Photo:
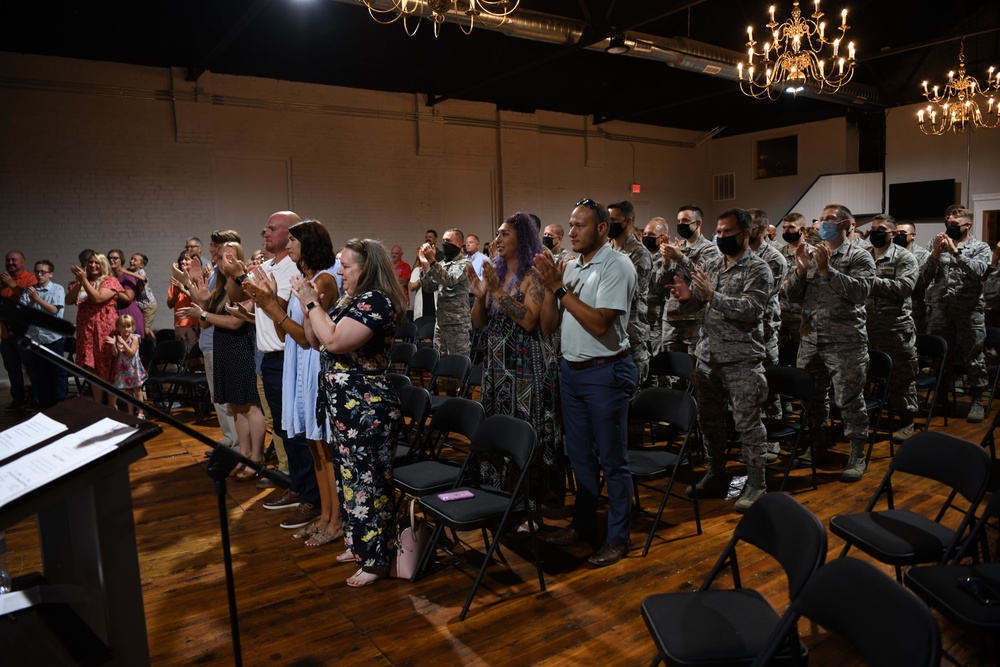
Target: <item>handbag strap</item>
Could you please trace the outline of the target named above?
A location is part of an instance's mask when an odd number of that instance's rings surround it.
[[[412,530],[416,531],[417,526],[416,521],[415,513],[416,499],[411,498],[410,503],[409,511],[410,517],[410,526]]]

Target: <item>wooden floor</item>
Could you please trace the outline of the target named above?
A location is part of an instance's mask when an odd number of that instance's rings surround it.
[[[457,618],[471,583],[471,575],[448,566],[415,583],[391,579],[365,589],[349,589],[344,582],[354,569],[333,562],[343,544],[308,549],[278,526],[285,513],[262,510],[261,501],[280,492],[256,489],[253,483],[229,483],[228,501],[243,657],[246,665],[528,665],[647,665],[655,652],[639,613],[640,600],[655,592],[691,590],[699,585],[739,519],[728,499],[703,502],[703,535],[696,536],[688,504],[667,506],[666,520],[646,559],[636,551],[616,566],[598,570],[587,563],[587,546],[562,549],[542,545],[548,591],[540,593],[532,564],[519,553],[506,550],[513,572],[496,565],[485,581],[464,623]],[[167,426],[163,434],[147,444],[148,456],[132,466],[131,478],[150,651],[153,665],[232,665],[233,659],[215,496],[201,445]],[[797,471],[792,493],[826,523],[835,514],[861,511],[887,467],[887,445],[877,445],[870,471],[859,484],[847,485],[836,481],[846,459],[846,444],[840,443],[830,464],[822,469],[819,491],[811,490],[805,471]],[[34,521],[27,521],[8,529],[8,562],[15,577],[41,568]],[[777,607],[788,603],[783,578],[760,554],[747,553],[743,584],[762,590]],[[812,647],[810,665],[843,665],[856,663],[848,646],[803,623],[804,640]],[[964,636],[940,618],[945,648],[967,665],[994,664],[991,648]],[[978,443],[987,428],[953,417],[948,431]],[[633,522],[633,543],[641,543],[649,520],[641,516]],[[934,502],[935,489],[916,485],[918,504]],[[564,525],[569,509],[546,514],[547,526]],[[843,542],[829,535],[830,558],[837,557]],[[202,427],[211,438],[220,437],[214,420]],[[191,408],[181,410],[181,420],[193,420]],[[10,425],[16,416],[0,416],[0,425]],[[730,461],[729,471],[740,474],[741,465]],[[0,391],[0,405],[10,400]]]

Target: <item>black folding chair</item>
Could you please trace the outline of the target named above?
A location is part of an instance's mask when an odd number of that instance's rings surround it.
[[[464,619],[487,568],[493,561],[494,554],[503,559],[499,547],[499,538],[514,520],[529,515],[529,505],[527,496],[529,467],[537,442],[535,429],[525,421],[503,415],[494,415],[485,420],[471,441],[469,454],[459,475],[458,483],[448,492],[469,491],[474,497],[449,502],[436,495],[421,497],[420,504],[425,514],[435,523],[430,546],[425,553],[414,577],[414,581],[423,573],[439,547],[451,556],[455,563],[475,568],[463,560],[449,546],[438,544],[445,526],[457,531],[481,530],[486,551],[472,587],[459,616],[460,621]],[[519,472],[511,490],[497,489],[479,484],[476,480],[478,462],[484,457],[499,457],[505,459]],[[541,590],[546,591],[533,521],[528,520],[529,539]]]
[[[903,583],[933,609],[937,611],[950,622],[965,631],[991,638],[997,655],[1000,656],[1000,550],[995,550],[991,561],[988,552],[983,553],[981,563],[975,552],[975,546],[987,544],[985,534],[988,520],[1000,518],[1000,494],[995,493],[962,551],[948,564],[912,567],[906,570]],[[963,560],[970,555],[975,557],[972,563],[961,564]],[[960,664],[946,653],[947,657],[956,664]]]
[[[888,354],[878,350],[869,349],[869,368],[864,396],[866,411],[869,417],[870,427],[869,443],[866,455],[866,463],[870,460],[873,449],[880,427],[883,413],[887,405],[893,369],[893,363]],[[889,427],[886,431],[888,435],[890,457],[894,456],[894,445],[892,441],[892,421],[893,413],[890,407],[888,414]]]
[[[149,365],[147,369],[148,377],[145,386],[148,400],[155,403],[158,397],[161,404],[165,400],[165,396],[172,380],[176,378],[183,370],[186,356],[186,343],[181,340],[174,339],[161,341],[157,343],[151,355]],[[170,405],[164,406],[169,409]]]
[[[400,403],[403,420],[397,435],[396,446],[393,457],[393,467],[398,466],[414,460],[424,438],[424,426],[430,411],[430,396],[426,389],[407,384],[396,387]],[[408,382],[409,378],[405,376],[399,376]]]
[[[396,342],[390,349],[388,366],[390,370],[404,374],[408,373],[410,361],[415,354],[417,350],[416,346],[410,342]]]
[[[916,346],[921,369],[928,368],[930,373],[919,372],[914,380],[918,394],[924,391],[925,397],[921,408],[926,414],[926,420],[923,426],[923,430],[929,430],[935,408],[939,401],[939,395],[941,384],[945,374],[945,366],[948,356],[948,344],[942,337],[934,335],[917,333],[916,338]],[[948,415],[946,410],[944,417],[944,424],[948,426]]]
[[[662,493],[662,499],[656,511],[646,513],[652,515],[653,520],[642,555],[647,555],[667,502],[671,496],[692,503],[697,534],[702,534],[698,497],[692,499],[681,493],[674,493],[673,489],[680,468],[686,466],[690,469],[687,459],[690,436],[697,421],[697,405],[693,396],[683,391],[657,387],[652,387],[641,390],[630,403],[629,419],[643,422],[648,429],[651,442],[655,445],[657,429],[666,427],[671,433],[663,447],[642,447],[629,450],[629,463],[635,489],[635,506],[638,511],[643,511],[639,499],[639,486]],[[668,478],[662,489],[648,482]]]
[[[440,359],[440,355],[438,351],[432,347],[419,347],[409,360],[408,373],[416,385],[430,388],[434,370]]]
[[[801,593],[792,601],[779,626],[772,633],[766,647],[753,663],[754,667],[770,665],[781,648],[798,639],[796,627],[800,617],[807,618],[849,642],[874,667],[930,667],[939,665],[941,652],[940,633],[934,616],[924,603],[869,563],[851,558],[842,558],[825,565],[810,577]],[[793,663],[806,664],[793,659]]]
[[[990,396],[986,408],[985,416],[989,415],[1000,377],[1000,364],[987,364],[987,378],[992,377],[992,381],[990,391]],[[995,350],[998,355],[1000,355],[1000,328],[996,327],[986,327],[986,332],[985,349],[990,349]]]
[[[438,408],[450,396],[441,393],[442,379],[457,383],[457,389],[456,396],[462,396],[465,392],[465,387],[471,372],[472,365],[470,357],[463,354],[447,354],[440,358],[439,362],[434,367],[432,376],[428,383],[427,387],[431,394],[432,412]]]
[[[670,665],[749,665],[767,646],[768,639],[780,625],[780,615],[759,591],[742,587],[736,549],[742,542],[751,545],[773,557],[786,574],[789,598],[794,602],[809,579],[824,562],[827,550],[827,536],[823,525],[816,516],[790,496],[779,492],[766,494],[754,503],[737,524],[732,537],[698,591],[656,594],[646,597],[641,603],[641,613],[658,651],[653,667],[665,659]],[[712,584],[726,567],[731,571],[734,589],[710,589]],[[791,653],[806,654],[806,648],[800,644],[786,648]]]
[[[484,410],[480,403],[459,398],[453,398],[444,403],[434,415],[421,440],[414,440],[408,456],[399,466],[394,468],[394,485],[403,495],[417,498],[429,494],[444,491],[454,485],[462,464],[454,460],[427,459],[428,452],[433,452],[438,443],[455,435],[461,435],[471,441],[486,418]],[[426,410],[429,415],[429,394]]]
[[[650,359],[649,377],[676,377],[683,381],[683,389],[690,393],[694,392],[692,379],[696,361],[695,357],[687,353],[664,350]]]
[[[813,405],[815,390],[815,377],[807,371],[793,366],[773,366],[765,368],[765,376],[768,386],[769,395],[779,395],[783,406],[788,401],[798,402],[798,410],[790,414],[783,412],[781,419],[764,419],[763,423],[767,431],[767,442],[788,443],[790,450],[784,474],[778,491],[783,491],[792,469],[795,458],[809,446],[803,444],[803,439],[809,431],[811,410]],[[818,489],[815,461],[814,456],[811,463],[811,476],[813,489]]]
[[[405,321],[396,326],[394,336],[394,340],[397,342],[413,343],[417,332],[417,327],[415,323],[411,321]]]
[[[847,542],[839,556],[844,557],[851,547],[856,547],[877,560],[895,567],[897,580],[902,582],[901,566],[943,562],[952,557],[968,534],[975,517],[975,511],[987,489],[990,473],[990,457],[979,445],[939,432],[922,432],[913,436],[900,446],[876,492],[864,512],[835,516],[830,521],[830,531]],[[947,498],[933,517],[907,509],[896,508],[892,480],[901,474],[920,477],[935,481],[946,487]],[[958,513],[957,529],[943,522],[949,511]],[[953,505],[957,495],[961,495],[968,506],[966,510]],[[887,509],[874,510],[884,495]]]

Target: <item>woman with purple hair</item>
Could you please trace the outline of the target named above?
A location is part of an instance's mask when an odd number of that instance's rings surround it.
[[[540,505],[563,506],[565,492],[565,470],[561,421],[558,411],[558,365],[556,351],[551,338],[540,331],[540,314],[546,291],[532,272],[535,254],[543,252],[536,226],[528,214],[519,211],[502,223],[494,242],[495,255],[491,261],[483,264],[483,278],[479,280],[471,266],[467,268],[467,275],[475,301],[472,311],[472,322],[477,329],[485,329],[485,358],[481,400],[487,416],[501,414],[529,421],[538,431],[539,443],[531,469],[529,494],[536,521],[540,523]],[[503,488],[507,485],[507,470],[494,468],[481,473],[494,478],[491,485]]]

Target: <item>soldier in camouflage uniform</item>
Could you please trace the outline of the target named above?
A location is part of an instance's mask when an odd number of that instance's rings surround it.
[[[693,272],[691,289],[679,277],[671,290],[681,308],[703,313],[703,322],[695,352],[697,363],[693,378],[698,401],[699,422],[703,431],[707,473],[697,484],[687,490],[689,496],[724,496],[729,486],[724,473],[727,442],[727,406],[731,404],[736,428],[741,440],[743,458],[748,468],[748,480],[735,508],[743,513],[766,492],[765,475],[766,430],[761,420],[761,414],[768,392],[763,363],[766,354],[763,325],[765,314],[773,289],[772,273],[766,262],[748,247],[751,225],[750,214],[740,209],[732,209],[721,214],[717,224],[718,246],[722,254],[706,263],[704,270]]]
[[[913,419],[919,409],[914,379],[919,369],[916,347],[916,331],[911,312],[910,296],[917,280],[918,270],[916,258],[909,252],[892,242],[896,228],[894,219],[886,213],[873,217],[869,239],[876,270],[875,278],[866,304],[868,339],[871,348],[886,353],[892,360],[891,386],[889,396],[890,405],[901,426],[893,434],[893,439],[902,442],[913,434]]]
[[[556,264],[560,262],[567,262],[571,259],[575,259],[575,255],[569,248],[564,245],[564,230],[562,226],[558,224],[550,224],[544,228],[542,239],[543,246],[550,251]]]
[[[927,333],[927,310],[925,300],[926,285],[921,276],[922,271],[930,254],[928,250],[915,242],[916,236],[915,227],[912,223],[904,222],[897,222],[895,235],[892,240],[896,244],[910,251],[914,256],[917,262],[918,270],[917,282],[911,296],[912,314],[917,333]]]
[[[650,330],[647,318],[647,301],[650,281],[652,273],[652,261],[649,253],[640,241],[634,236],[634,209],[631,202],[624,200],[612,203],[608,206],[610,217],[608,236],[614,249],[627,255],[635,268],[637,276],[636,287],[629,314],[627,331],[633,360],[639,372],[639,384],[644,383],[649,371],[650,352],[649,348]]]
[[[875,265],[871,255],[845,238],[853,222],[853,214],[844,205],[832,204],[825,207],[821,216],[819,233],[824,241],[810,252],[806,245],[800,245],[796,252],[794,270],[789,272],[786,293],[789,299],[803,304],[801,332],[797,366],[811,372],[816,378],[816,391],[811,418],[812,448],[798,463],[811,465],[810,457],[823,458],[830,443],[826,423],[829,413],[829,388],[832,382],[836,402],[841,408],[845,434],[852,444],[850,457],[841,477],[842,481],[851,482],[860,480],[866,470],[865,451],[869,422],[863,395],[869,361],[867,343],[865,302],[870,292],[875,272]]]
[[[434,346],[442,354],[470,354],[471,311],[469,305],[469,287],[465,272],[468,261],[461,253],[464,243],[464,235],[459,229],[451,229],[443,234],[443,261],[436,261],[434,247],[427,242],[418,250],[418,259],[422,266],[421,285],[423,290],[429,292],[437,291],[436,320],[434,335]]]
[[[945,339],[949,347],[949,357],[953,358],[960,347],[967,375],[966,387],[970,393],[971,405],[967,421],[977,423],[983,421],[982,391],[987,383],[983,350],[985,338],[984,302],[982,296],[982,281],[990,264],[992,254],[989,245],[971,236],[973,212],[963,208],[949,209],[946,220],[946,231],[938,234],[932,241],[930,256],[921,273],[921,279],[927,284],[926,297],[930,309],[928,331]],[[949,360],[944,368],[951,369],[953,363]]]
[[[643,234],[643,244],[650,254],[652,270],[651,274],[647,300],[647,319],[650,329],[650,354],[654,356],[660,353],[662,344],[662,317],[664,304],[669,292],[665,285],[660,284],[654,279],[658,275],[662,275],[663,257],[659,252],[659,244],[669,241],[667,221],[661,217],[653,217],[645,228]]]
[[[789,272],[795,265],[795,254],[799,246],[807,243],[806,237],[807,231],[806,220],[801,214],[792,212],[782,219],[782,237],[786,244],[781,249],[782,255],[785,259]],[[782,283],[779,292],[779,299],[781,326],[779,333],[779,342],[788,341],[798,343],[800,335],[802,306],[798,303],[789,300],[785,293],[786,284]]]
[[[987,327],[1000,327],[1000,272],[998,268],[1000,264],[1000,242],[993,249],[991,262],[983,287],[983,294],[985,310],[985,323]]]
[[[677,216],[677,232],[685,240],[677,239],[672,243],[661,243],[660,252],[664,260],[660,273],[652,278],[660,285],[674,284],[676,276],[689,283],[695,269],[705,266],[709,260],[718,258],[720,254],[716,246],[701,234],[703,212],[698,206],[686,205],[680,207]],[[694,353],[703,317],[702,311],[682,311],[676,298],[672,292],[665,305],[662,323],[662,348],[672,351]]]

